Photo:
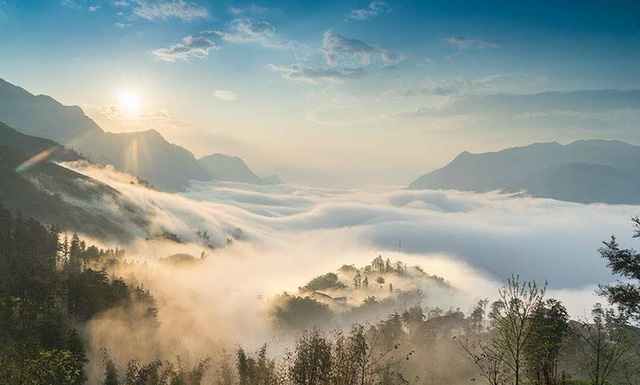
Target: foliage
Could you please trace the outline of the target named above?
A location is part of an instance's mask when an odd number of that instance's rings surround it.
[[[333,318],[333,314],[327,305],[323,304],[316,300],[309,297],[292,296],[285,293],[278,301],[272,311],[273,322],[279,328],[287,330],[301,330],[328,322]]]
[[[569,316],[564,306],[558,301],[554,299],[549,299],[538,304],[531,316],[531,333],[529,341],[525,346],[525,355],[528,367],[528,373],[531,381],[537,384],[554,385],[559,382],[558,363],[560,349],[566,341],[570,330],[568,324]]]
[[[532,317],[534,313],[541,305],[546,288],[539,289],[535,282],[520,282],[519,276],[512,276],[508,281],[507,286],[499,290],[500,299],[494,305],[490,315],[495,329],[495,335],[492,340],[491,350],[500,353],[504,364],[510,371],[514,378],[514,384],[519,385],[522,381],[522,373],[524,369],[526,347],[531,343],[534,330],[532,326]]]
[[[314,278],[310,281],[304,286],[300,288],[300,292],[310,292],[324,290],[337,290],[346,288],[347,286],[343,284],[335,273],[328,273]]]
[[[608,242],[603,242],[604,246],[598,250],[600,255],[608,261],[608,265],[614,274],[617,274],[629,280],[625,282],[618,281],[615,285],[601,285],[599,288],[599,294],[607,298],[608,302],[616,306],[623,316],[632,319],[636,321],[640,321],[640,253],[633,249],[621,249],[615,237],[613,235]],[[640,236],[640,220],[634,216],[635,233],[634,238]]]
[[[236,362],[240,385],[271,385],[276,383],[275,362],[267,358],[267,347],[265,343],[258,351],[255,355],[255,357],[247,354],[241,347],[237,349],[236,354],[237,359]]]
[[[110,279],[106,272],[88,268],[97,259],[122,255],[123,251],[103,250],[87,245],[75,233],[70,242],[66,236],[61,242],[59,231],[54,227],[47,227],[32,219],[25,219],[19,215],[15,217],[0,206],[0,356],[1,376],[10,383],[24,383],[81,384],[86,378],[83,368],[87,360],[83,340],[75,329],[99,313],[115,307],[144,303],[148,309],[155,309],[155,299],[145,290],[132,289],[120,279]],[[146,314],[153,318],[156,314],[152,311]]]
[[[583,358],[589,379],[593,385],[605,385],[613,372],[616,369],[620,366],[623,355],[630,349],[630,342],[626,337],[624,324],[610,311],[606,311],[600,304],[596,304],[592,311],[592,318],[591,322],[583,322],[577,330],[576,335],[580,341],[579,350]]]

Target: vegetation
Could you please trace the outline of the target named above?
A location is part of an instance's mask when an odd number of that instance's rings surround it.
[[[81,384],[87,379],[83,368],[87,360],[84,343],[77,328],[98,314],[116,307],[132,310],[134,302],[142,310],[139,320],[155,317],[155,301],[149,292],[140,288],[132,288],[120,279],[110,278],[106,272],[90,268],[92,261],[110,258],[124,252],[119,250],[102,250],[92,246],[88,247],[75,234],[70,241],[65,237],[61,242],[59,231],[53,227],[47,227],[32,219],[23,219],[20,215],[13,217],[5,208],[0,208],[0,384]]]
[[[563,305],[558,299],[546,298],[546,288],[513,275],[498,293],[498,300],[479,299],[467,316],[458,309],[429,308],[420,304],[426,297],[420,289],[412,289],[415,279],[448,288],[447,283],[420,270],[377,257],[370,265],[360,268],[345,265],[337,272],[316,277],[300,289],[300,295],[286,293],[274,299],[270,312],[276,329],[297,337],[281,355],[270,357],[266,343],[253,354],[238,345],[233,355],[223,351],[218,361],[206,358],[185,363],[179,356],[173,361],[158,359],[144,363],[133,359],[121,367],[104,351],[102,385],[167,385],[212,383],[222,385],[379,385],[465,383],[470,380],[496,385],[637,384],[640,379],[640,369],[637,358],[640,354],[640,330],[633,325],[640,320],[640,257],[634,249],[621,249],[613,237],[599,250],[613,271],[628,280],[599,288],[599,292],[615,306],[612,310],[597,304],[588,320],[572,321]],[[75,234],[69,237],[34,220],[11,215],[6,209],[0,207],[0,385],[29,384],[82,384],[86,382],[87,345],[82,332],[84,325],[107,311],[118,308],[136,323],[157,324],[157,306],[153,295],[147,290],[111,276],[99,267],[118,264],[125,254],[123,249],[101,249],[88,245]],[[633,218],[635,237],[640,237],[640,220]]]

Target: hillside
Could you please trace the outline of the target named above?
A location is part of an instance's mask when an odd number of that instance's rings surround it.
[[[19,212],[26,217],[32,217],[49,224],[55,224],[63,230],[81,232],[89,235],[106,239],[130,240],[136,234],[129,234],[122,226],[121,220],[133,223],[143,231],[148,227],[148,220],[142,212],[126,202],[118,191],[93,179],[51,162],[81,160],[80,156],[75,152],[49,140],[22,134],[3,124],[0,124],[0,199],[0,203],[6,206],[14,214]],[[106,212],[98,208],[104,205],[117,205],[123,216],[116,221]],[[38,162],[28,163],[26,162],[44,151],[51,151],[51,156]]]
[[[449,298],[458,292],[441,277],[428,274],[418,266],[409,266],[399,261],[383,260],[382,256],[377,256],[370,265],[359,267],[352,265],[344,265],[335,273],[331,272],[315,277],[303,286],[299,287],[296,294],[285,293],[272,299],[269,312],[272,323],[277,328],[288,330],[301,330],[306,328],[327,326],[336,322],[341,323],[368,322],[385,318],[393,312],[401,312],[420,303],[425,304],[437,297]]]
[[[496,190],[513,192],[525,190],[533,196],[583,203],[601,202],[615,204],[632,204],[640,202],[640,184],[635,182],[640,175],[640,148],[620,141],[582,140],[566,145],[562,145],[556,142],[548,143],[538,143],[523,147],[512,148],[497,152],[474,154],[465,151],[444,167],[424,175],[412,183],[408,188],[415,189],[451,189],[482,192]]]
[[[65,106],[48,96],[44,95],[34,95],[23,89],[0,79],[0,121],[24,133],[54,140],[63,144],[70,144],[92,136],[100,135],[103,131],[95,122],[86,116],[79,106]]]

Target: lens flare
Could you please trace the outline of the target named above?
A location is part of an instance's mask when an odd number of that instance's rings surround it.
[[[50,157],[57,149],[57,145],[53,147],[43,151],[39,153],[17,166],[14,171],[17,173],[21,173],[29,169]]]

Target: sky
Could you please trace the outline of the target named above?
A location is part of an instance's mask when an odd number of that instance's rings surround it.
[[[268,1],[264,2],[183,0],[0,0],[0,77],[35,94],[47,94],[67,105],[78,105],[106,131],[121,132],[154,128],[170,141],[185,147],[199,157],[217,152],[240,156],[259,174],[279,173],[285,180],[299,179],[408,184],[420,175],[446,164],[461,151],[482,152],[538,142],[558,141],[565,144],[578,139],[617,139],[640,145],[640,4],[636,1],[521,1],[517,2],[429,1]]]

